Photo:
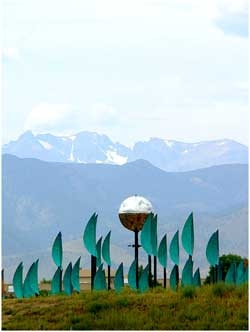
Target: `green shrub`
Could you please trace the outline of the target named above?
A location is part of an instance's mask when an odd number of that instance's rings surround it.
[[[181,288],[181,296],[184,298],[193,298],[197,296],[197,291],[195,287],[193,286],[185,286]]]

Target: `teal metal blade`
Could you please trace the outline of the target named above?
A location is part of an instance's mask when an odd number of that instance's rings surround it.
[[[33,289],[32,288],[31,284],[35,282],[34,278],[35,264],[36,263],[32,263],[32,264],[29,269],[26,275],[23,286],[23,294],[24,298],[29,298],[35,295],[35,293]]]
[[[144,292],[148,290],[149,286],[149,266],[147,265],[144,270],[143,270],[139,280],[139,290],[142,292]]]
[[[96,227],[97,219],[98,215],[94,213],[89,220],[85,228],[83,236],[83,241],[84,245],[89,253],[93,256],[97,257],[96,242]]]
[[[234,263],[231,263],[226,275],[225,279],[225,283],[228,284],[235,284],[236,282],[236,263],[232,262]]]
[[[141,245],[148,255],[152,255],[152,250],[151,233],[151,227],[152,223],[153,215],[151,212],[147,217],[145,222],[142,228],[140,237]]]
[[[193,255],[194,241],[194,235],[193,216],[193,212],[192,212],[187,219],[183,228],[182,232],[182,236],[181,236],[183,248],[184,248],[188,255]]]
[[[153,217],[151,221],[151,238],[152,250],[152,254],[153,256],[157,256],[157,215],[153,216]]]
[[[134,260],[131,265],[128,272],[128,283],[131,288],[135,290],[137,289],[136,284],[136,260]]]
[[[169,253],[170,251],[170,256],[175,265],[179,265],[179,232],[177,229],[177,231],[173,237],[171,242],[170,244]]]
[[[167,264],[167,235],[165,234],[162,239],[159,245],[158,252],[158,258],[161,265],[165,268],[166,268]]]
[[[200,271],[198,267],[194,274],[193,279],[193,285],[199,287],[201,286],[201,284]]]
[[[244,274],[244,282],[248,282],[249,280],[248,281],[249,277],[249,271],[247,266]]]
[[[244,274],[245,274],[244,261],[242,260],[239,264],[236,271],[236,285],[240,285],[244,283],[245,279]]]
[[[120,292],[121,290],[124,286],[124,278],[123,267],[123,263],[121,263],[118,268],[115,275],[114,282],[114,287],[116,292]]]
[[[109,231],[109,232],[105,238],[103,242],[102,249],[102,256],[104,260],[108,266],[111,266],[110,251],[110,241],[111,231]]]
[[[183,268],[182,274],[182,278],[181,282],[182,286],[189,286],[193,285],[193,263],[192,258],[190,255],[186,262]]]
[[[73,288],[71,280],[72,270],[72,263],[70,262],[67,267],[64,274],[63,281],[64,292],[68,295],[71,295],[73,291]]]
[[[219,232],[217,229],[217,231],[213,233],[208,242],[206,249],[206,256],[209,263],[211,265],[215,267],[215,265],[218,265],[219,259]]]
[[[80,262],[81,258],[80,256],[74,265],[72,269],[71,277],[71,281],[73,288],[73,290],[77,291],[79,294],[80,290],[80,282],[79,278]]]
[[[105,273],[103,269],[103,264],[101,264],[98,269],[95,275],[94,280],[94,290],[106,290],[106,280]]]
[[[62,236],[60,231],[54,241],[52,248],[52,257],[54,261],[58,268],[62,266]]]
[[[96,257],[96,261],[97,269],[101,264],[101,258],[102,258],[101,254],[102,240],[102,235],[97,242],[96,247],[97,256]]]
[[[39,291],[38,276],[38,265],[39,259],[37,259],[31,267],[30,270],[29,278],[30,286],[33,292],[33,294],[39,295]]]
[[[60,286],[61,280],[60,282],[61,274],[61,269],[62,268],[58,267],[52,279],[51,286],[51,292],[52,294],[56,294],[60,293]]]
[[[13,277],[13,282],[12,280],[14,291],[16,298],[23,298],[23,267],[23,263],[21,262],[16,269],[16,270]]]
[[[178,290],[177,289],[177,283],[178,279],[177,281],[178,275],[178,266],[176,265],[175,264],[170,274],[170,288],[174,291]]]

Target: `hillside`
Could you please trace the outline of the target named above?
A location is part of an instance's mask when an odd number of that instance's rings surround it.
[[[119,207],[123,199],[134,194],[141,194],[150,200],[158,217],[158,234],[159,240],[166,231],[170,240],[177,228],[181,229],[189,213],[193,210],[195,221],[195,248],[197,264],[206,270],[207,266],[204,254],[204,247],[211,233],[218,228],[223,236],[221,240],[221,253],[228,252],[232,250],[242,255],[247,255],[247,230],[248,212],[247,208],[248,170],[246,165],[224,165],[189,172],[177,173],[167,173],[142,160],[120,166],[112,165],[50,163],[32,159],[22,159],[4,154],[2,166],[3,172],[2,186],[3,192],[2,211],[3,227],[2,247],[4,266],[10,276],[20,258],[24,259],[25,266],[34,258],[40,258],[40,262],[44,267],[41,273],[46,272],[46,263],[50,254],[50,248],[57,233],[61,231],[63,235],[63,240],[69,253],[65,253],[65,260],[73,260],[82,254],[82,264],[88,267],[88,256],[84,254],[84,248],[80,241],[77,245],[79,249],[75,250],[76,241],[81,239],[86,223],[94,211],[98,212],[97,236],[103,235],[112,230],[111,243],[119,249],[113,250],[114,254],[113,260],[117,265],[121,256],[129,263],[132,249],[127,246],[133,242],[133,234],[122,226],[117,215]]]

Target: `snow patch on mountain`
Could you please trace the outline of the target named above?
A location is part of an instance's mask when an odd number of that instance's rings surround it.
[[[47,142],[42,140],[38,140],[38,141],[46,150],[50,150],[54,147],[52,145]]]
[[[120,165],[122,165],[126,163],[128,158],[120,155],[115,151],[108,150],[106,153],[107,160],[104,162],[109,162],[114,163]]]

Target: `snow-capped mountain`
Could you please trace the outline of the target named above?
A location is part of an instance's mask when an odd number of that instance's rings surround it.
[[[207,167],[215,165],[238,163],[248,163],[248,148],[245,146],[235,141],[226,139],[222,140],[200,142],[196,143],[185,143],[172,140],[166,140],[158,138],[152,138],[148,141],[135,143],[134,148],[129,148],[121,144],[112,142],[108,136],[86,131],[70,136],[56,136],[49,134],[42,134],[34,135],[31,131],[27,131],[16,140],[2,146],[2,153],[12,154],[22,158],[36,158],[46,161],[78,163],[92,163],[115,164],[120,165],[139,159],[144,159],[156,166],[167,171],[184,171]]]

